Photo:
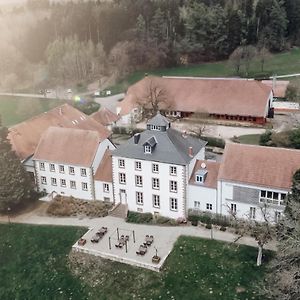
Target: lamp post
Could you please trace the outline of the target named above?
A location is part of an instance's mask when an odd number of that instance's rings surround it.
[[[11,208],[9,207],[7,208],[8,218],[8,222],[10,225],[10,216]]]

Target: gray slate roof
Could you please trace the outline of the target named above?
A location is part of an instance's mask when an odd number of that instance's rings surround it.
[[[171,128],[164,131],[146,130],[140,134],[140,138],[138,144],[134,144],[134,137],[130,138],[125,144],[121,145],[115,150],[112,153],[113,156],[117,156],[135,159],[154,161],[165,163],[175,164],[180,165],[187,165],[193,158],[188,155],[189,147],[193,147],[193,153],[196,154],[206,145],[206,142],[196,138],[189,136],[184,137],[181,133]],[[151,154],[145,154],[143,145],[153,137],[156,139],[157,143]],[[149,124],[153,124],[152,122]]]
[[[170,122],[169,122],[167,118],[162,115],[158,112],[153,118],[149,120],[147,124],[159,126],[162,126],[169,127]]]

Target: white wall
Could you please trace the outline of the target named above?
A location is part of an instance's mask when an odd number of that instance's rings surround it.
[[[72,196],[76,198],[87,200],[94,200],[94,186],[92,170],[91,168],[85,168],[87,172],[87,176],[81,176],[80,166],[68,165],[64,165],[65,173],[59,173],[59,166],[64,164],[60,164],[54,163],[55,167],[55,172],[51,172],[49,164],[52,162],[40,161],[35,161],[36,179],[39,191],[46,191],[46,193],[50,193],[55,192],[62,195],[68,196]],[[82,182],[86,182],[88,185],[88,190],[86,191],[82,190]],[[72,189],[70,186],[70,182],[71,180],[76,182],[76,189]],[[75,173],[74,175],[69,174],[69,166],[74,167]],[[66,179],[66,187],[61,187],[60,179]],[[51,178],[56,178],[57,182],[57,186],[51,185]],[[40,170],[39,162],[44,162],[45,166],[45,170]],[[45,176],[48,184],[42,184],[41,180],[41,176]]]
[[[197,160],[204,160],[205,158],[205,147],[204,147],[197,153],[196,154],[190,162],[189,165],[188,169],[188,173],[189,177],[190,177],[193,171],[195,164]]]
[[[112,202],[114,202],[113,195],[113,186],[111,182],[95,181],[95,194],[96,200],[100,200],[102,201],[106,200]],[[105,192],[104,189],[104,183],[108,184],[109,186],[109,192]]]
[[[173,165],[177,167],[177,176],[170,175],[169,170],[170,164],[160,163],[150,161],[130,159],[128,158],[121,158],[125,160],[125,168],[119,168],[118,161],[120,157],[113,156],[113,172],[114,194],[115,201],[116,203],[120,202],[120,189],[124,189],[126,192],[126,199],[129,210],[143,212],[158,213],[163,216],[174,218],[184,217],[186,214],[186,189],[187,185],[186,176],[186,166]],[[174,211],[170,210],[170,197],[177,198],[178,202],[178,211]],[[160,208],[153,208],[152,194],[160,195]],[[169,192],[169,181],[173,180],[177,181],[177,193]],[[152,178],[159,178],[160,182],[160,190],[152,189]],[[143,205],[138,205],[136,202],[136,192],[143,192]],[[143,187],[137,187],[135,183],[135,175],[140,175],[143,179]],[[119,172],[126,174],[126,184],[119,184]],[[152,173],[152,163],[157,163],[159,166],[159,173]],[[135,161],[141,161],[142,165],[142,171],[135,170]]]
[[[200,185],[194,184],[189,184],[188,187],[188,209],[196,209],[196,208],[194,204],[195,200],[200,202],[200,206],[199,210],[214,213],[218,212],[217,211],[217,190],[212,188],[208,188]],[[212,204],[212,210],[208,210],[206,205],[207,203]]]

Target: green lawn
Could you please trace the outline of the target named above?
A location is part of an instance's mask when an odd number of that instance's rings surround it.
[[[221,77],[235,76],[233,69],[228,63],[228,61],[220,61],[222,62],[206,63],[189,66],[183,66],[167,69],[151,70],[153,71],[146,70],[133,73],[126,78],[115,85],[108,88],[114,94],[126,91],[127,87],[141,79],[146,73],[161,76],[163,75],[168,76],[178,76]],[[264,68],[264,72],[267,72],[271,74],[282,75],[300,72],[300,49],[296,48],[291,51],[272,55],[266,62]],[[259,61],[254,61],[251,65],[249,77],[261,72],[261,66]]]
[[[237,137],[237,141],[243,144],[246,144],[259,145],[260,137],[262,135],[258,134],[251,134],[247,135],[242,135]]]
[[[257,293],[256,285],[263,280],[265,267],[257,268],[255,265],[257,249],[251,247],[230,245],[225,243],[209,240],[187,237],[182,237],[178,240],[161,273],[132,267],[128,265],[107,261],[102,261],[98,258],[92,256],[87,260],[74,263],[69,266],[68,254],[73,243],[86,231],[84,228],[24,225],[18,224],[1,224],[0,229],[1,242],[0,247],[0,299],[97,299],[101,300],[130,299],[201,299],[209,300],[262,299]]]
[[[53,108],[62,104],[63,102],[59,100],[42,99],[34,98],[28,98],[5,96],[0,96],[0,113],[2,120],[3,125],[7,126],[11,126],[28,119],[43,112],[47,111]]]

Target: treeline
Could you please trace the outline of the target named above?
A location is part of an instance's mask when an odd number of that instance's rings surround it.
[[[138,69],[145,69],[216,60],[228,58],[237,47],[250,45],[273,52],[282,51],[300,43],[300,0],[137,0],[91,1],[81,2],[51,3],[47,0],[28,0],[25,8],[13,11],[13,16],[31,13],[35,16],[36,22],[31,21],[28,27],[24,21],[24,34],[18,36],[12,43],[30,64],[47,64],[47,74],[52,78],[63,80],[69,79],[80,80],[84,78],[98,76],[103,72],[120,76]]]

